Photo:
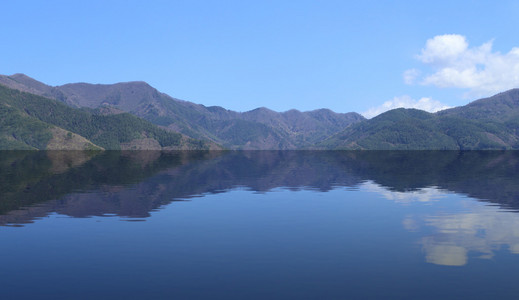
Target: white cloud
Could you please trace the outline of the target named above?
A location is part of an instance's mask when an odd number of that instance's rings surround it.
[[[422,110],[430,112],[434,112],[446,109],[450,107],[430,98],[422,98],[418,100],[413,100],[410,96],[404,95],[405,96],[395,97],[392,100],[384,102],[381,106],[371,108],[367,111],[361,114],[367,118],[371,118],[389,110],[397,108],[413,108]]]
[[[465,36],[453,34],[436,36],[428,40],[417,59],[426,65],[432,67],[432,72],[419,79],[418,70],[411,69],[404,72],[404,80],[408,85],[417,82],[426,85],[431,85],[443,88],[450,87],[468,89],[467,97],[479,96],[487,96],[510,89],[519,87],[519,48],[515,47],[505,54],[492,51],[493,41],[489,41],[478,47],[470,47]]]
[[[424,63],[431,63],[435,64],[440,63],[448,63],[454,60],[468,50],[468,44],[465,37],[460,35],[453,35],[445,35],[437,36],[432,39],[429,39],[426,43],[426,47],[422,50],[422,54],[417,57]]]

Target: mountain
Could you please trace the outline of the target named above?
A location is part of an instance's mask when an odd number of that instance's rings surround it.
[[[164,130],[146,121],[127,113],[107,114],[105,110],[79,109],[68,106],[58,101],[33,94],[12,89],[0,85],[0,149],[76,149],[80,150],[85,149],[95,150],[100,149],[114,150],[125,149],[209,149],[211,145],[199,140],[195,140],[184,137],[180,134]]]
[[[85,107],[95,109],[103,107],[107,107],[127,112],[175,132],[179,132],[192,138],[209,140],[231,149],[294,149],[308,147],[323,140],[331,135],[339,132],[350,125],[365,119],[357,113],[349,113],[341,114],[324,109],[307,112],[302,112],[295,110],[280,113],[264,108],[260,108],[242,113],[229,110],[216,106],[209,107],[173,98],[156,90],[145,82],[129,82],[106,85],[100,84],[76,83],[53,87],[46,85],[23,74],[17,74],[10,76],[0,75],[0,84],[16,89],[58,100],[76,108]]]
[[[21,73],[10,76],[0,75],[0,85],[56,100],[85,113],[92,114],[91,119],[102,119],[102,124],[141,124],[119,139],[121,132],[112,127],[101,130],[101,136],[88,132],[77,126],[73,128],[60,123],[56,124],[40,116],[33,120],[23,113],[15,114],[18,124],[23,124],[25,132],[31,132],[24,139],[32,143],[30,147],[42,147],[41,143],[34,144],[33,140],[46,142],[49,146],[62,144],[63,138],[54,143],[48,144],[49,136],[64,136],[68,130],[104,148],[126,148],[155,149],[166,146],[156,138],[158,133],[142,134],[151,130],[150,124],[138,118],[146,120],[167,130],[173,135],[181,132],[184,145],[172,144],[166,147],[206,148],[217,143],[228,149],[273,149],[277,150],[296,149],[357,149],[380,150],[464,150],[487,149],[519,149],[519,89],[512,90],[462,106],[434,113],[413,109],[394,109],[369,120],[356,113],[341,114],[325,109],[303,112],[296,110],[276,112],[264,107],[245,112],[236,112],[217,106],[205,106],[173,98],[156,90],[145,82],[126,82],[108,85],[102,84],[75,83],[51,87]],[[35,131],[28,128],[44,126],[37,122],[49,123],[65,130],[58,133],[49,131],[50,127],[42,131]],[[26,147],[27,143],[4,138],[3,143],[12,147]],[[109,132],[113,133],[109,138],[112,142],[103,141]],[[194,139],[206,141],[204,145],[195,143]],[[2,107],[4,111],[15,109],[11,107]]]
[[[318,144],[318,148],[331,149],[345,149],[400,150],[404,149],[415,150],[464,150],[487,149],[519,149],[519,89],[514,89],[488,98],[477,100],[467,105],[438,112],[433,114],[414,109],[397,109],[389,111],[371,119],[358,123],[331,137]]]

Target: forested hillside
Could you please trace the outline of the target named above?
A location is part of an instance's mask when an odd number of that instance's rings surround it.
[[[0,149],[47,149],[49,144],[55,139],[60,139],[64,143],[70,143],[69,147],[73,149],[98,149],[102,148],[111,150],[126,149],[168,149],[204,149],[210,146],[202,141],[184,138],[181,134],[167,131],[127,113],[104,115],[95,110],[85,109],[76,109],[54,100],[0,86]],[[83,144],[76,144],[81,140]],[[64,133],[65,137],[59,137]]]
[[[496,149],[519,149],[519,89],[514,89],[491,97],[475,101],[465,106],[450,109],[433,114],[414,109],[397,109],[389,111],[371,119],[356,124],[320,143],[317,147],[323,149],[347,149],[400,150],[404,149],[415,150],[473,150]]]

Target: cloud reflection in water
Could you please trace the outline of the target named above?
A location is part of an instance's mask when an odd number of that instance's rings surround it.
[[[420,215],[414,214],[405,218],[402,223],[405,229],[414,232],[422,232],[427,235],[423,236],[419,242],[424,252],[426,262],[439,265],[450,266],[462,266],[467,264],[471,253],[476,257],[482,259],[492,259],[495,252],[505,248],[513,254],[519,254],[519,214],[493,206],[471,199],[463,200],[464,209],[460,212],[450,213],[443,212],[436,215]],[[424,203],[435,206],[439,200],[447,197],[448,192],[432,187],[424,188],[408,192],[395,192],[371,182],[366,182],[363,186],[364,190],[376,193],[387,199],[402,204],[407,204],[415,202]]]

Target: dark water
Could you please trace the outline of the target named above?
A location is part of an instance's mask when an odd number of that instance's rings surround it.
[[[519,152],[323,152],[290,151],[201,152],[0,152],[0,229],[0,299],[518,299],[519,293]]]

